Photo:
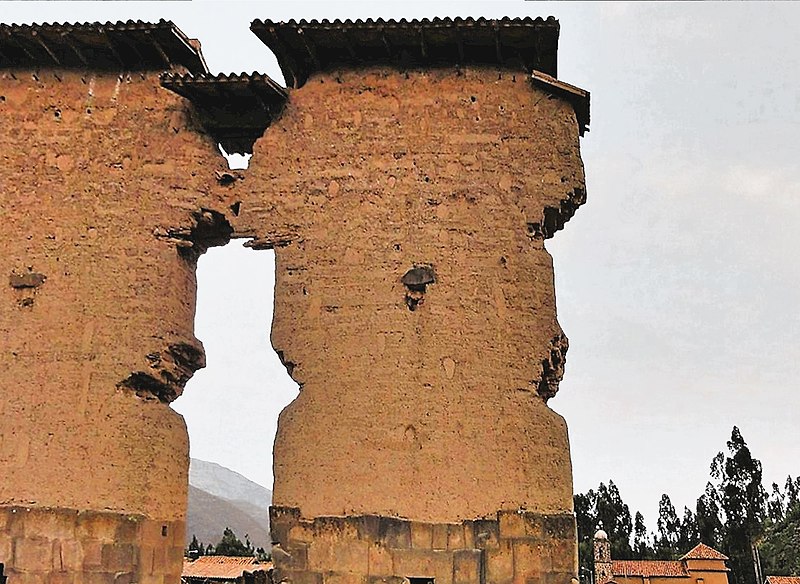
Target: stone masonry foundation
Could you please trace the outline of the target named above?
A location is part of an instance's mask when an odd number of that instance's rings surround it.
[[[88,584],[159,584],[178,581],[183,553],[185,525],[183,521],[160,522],[137,515],[125,515],[88,511],[79,512],[63,509],[13,507],[0,507],[0,559],[4,560],[10,584],[76,584],[84,582]]]
[[[295,584],[402,584],[412,579],[432,580],[437,584],[567,584],[576,572],[575,523],[573,514],[546,515],[524,511],[501,511],[493,518],[451,523],[431,523],[370,515],[343,517],[319,517],[304,520],[296,508],[272,507],[270,514],[273,539],[284,543],[273,546],[274,582],[291,582]]]

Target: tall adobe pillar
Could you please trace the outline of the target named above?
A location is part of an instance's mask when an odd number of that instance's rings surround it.
[[[253,23],[251,29],[275,51],[291,90],[284,112],[257,143],[247,176],[237,188],[242,200],[234,226],[238,233],[254,237],[253,247],[274,247],[277,255],[276,305],[271,340],[302,391],[281,414],[275,445],[275,485],[271,517],[277,582],[305,583],[434,581],[438,584],[568,583],[577,571],[569,446],[565,421],[547,406],[562,376],[567,341],[557,321],[552,262],[544,244],[584,200],[584,178],[578,141],[588,121],[588,93],[554,80],[558,22],[530,20],[477,21]]]
[[[0,561],[10,584],[99,583],[177,583],[181,575],[187,490],[188,444],[184,420],[169,407],[195,369],[203,365],[203,349],[193,334],[196,256],[209,245],[226,241],[229,234],[215,209],[228,209],[213,195],[214,171],[228,167],[212,141],[193,126],[183,100],[160,86],[160,73],[167,67],[177,72],[206,71],[200,52],[169,22],[153,24],[134,22],[112,24],[0,26],[0,214],[3,228],[0,248]]]

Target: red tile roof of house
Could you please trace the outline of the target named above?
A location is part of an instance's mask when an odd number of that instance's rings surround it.
[[[768,584],[800,584],[800,576],[767,576],[766,579]]]
[[[267,570],[271,567],[271,563],[259,563],[257,559],[253,557],[207,556],[203,556],[194,561],[185,561],[183,567],[182,578],[202,578],[226,580],[234,580],[240,577],[245,572],[253,572],[259,570]]]
[[[682,557],[679,559],[684,560],[696,559],[713,560],[728,560],[728,557],[716,550],[702,543],[700,543]]]
[[[615,577],[635,576],[652,577],[684,577],[688,576],[684,563],[680,561],[640,560],[614,560],[612,563],[612,572]]]

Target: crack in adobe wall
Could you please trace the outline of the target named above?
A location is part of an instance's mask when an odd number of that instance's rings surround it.
[[[567,337],[562,333],[554,337],[550,342],[549,356],[541,361],[541,374],[539,380],[535,383],[538,395],[546,402],[551,398],[555,396],[558,391],[560,382],[563,378],[566,362],[566,354],[568,350],[569,344]]]

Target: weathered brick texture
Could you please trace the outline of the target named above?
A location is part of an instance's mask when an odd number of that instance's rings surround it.
[[[272,341],[303,390],[281,415],[275,446],[274,504],[301,509],[304,517],[373,513],[441,523],[491,515],[502,509],[523,508],[547,514],[572,511],[571,470],[566,425],[546,404],[561,376],[566,340],[556,318],[552,263],[540,229],[548,210],[582,203],[584,186],[577,124],[572,106],[532,86],[525,75],[491,68],[449,69],[404,72],[379,68],[318,74],[292,96],[284,112],[257,143],[247,176],[230,187],[241,204],[238,217],[230,219],[237,233],[253,235],[255,246],[276,246],[277,279]],[[417,265],[432,269],[436,279],[421,291],[404,286],[401,278]],[[417,298],[411,311],[408,296]]]
[[[10,571],[11,583],[35,582],[43,572],[78,574],[104,569],[127,573],[162,547],[161,524],[181,533],[186,504],[188,449],[185,423],[167,404],[202,360],[202,347],[194,337],[195,266],[189,255],[179,253],[176,244],[187,245],[177,232],[191,230],[201,209],[226,208],[212,192],[217,187],[213,172],[226,166],[211,142],[195,128],[184,101],[160,87],[157,74],[120,75],[83,72],[0,70],[0,209],[4,234],[0,243],[0,368],[3,372],[0,405],[0,516],[24,517],[25,533],[17,533],[19,519],[0,529],[0,559]],[[158,559],[158,576],[180,573],[180,554]],[[135,527],[136,538],[119,531],[129,515],[148,519]],[[85,510],[111,513],[77,513]]]
[[[274,532],[277,576],[297,584],[400,584],[401,577],[435,577],[438,584],[566,584],[576,569],[571,474],[566,424],[546,403],[558,388],[568,343],[556,319],[552,259],[543,245],[585,199],[576,114],[568,103],[534,87],[525,74],[487,67],[421,70],[373,68],[315,74],[303,88],[293,91],[282,115],[256,144],[250,169],[238,180],[217,180],[226,164],[197,122],[192,105],[161,87],[154,73],[120,74],[51,70],[0,70],[0,207],[5,236],[0,241],[0,318],[0,477],[0,554],[13,584],[99,582],[177,583],[180,570],[187,483],[188,445],[184,420],[167,406],[205,359],[193,332],[196,258],[208,247],[246,236],[254,248],[275,248],[277,263],[273,344],[302,390],[281,415],[275,445]]]

